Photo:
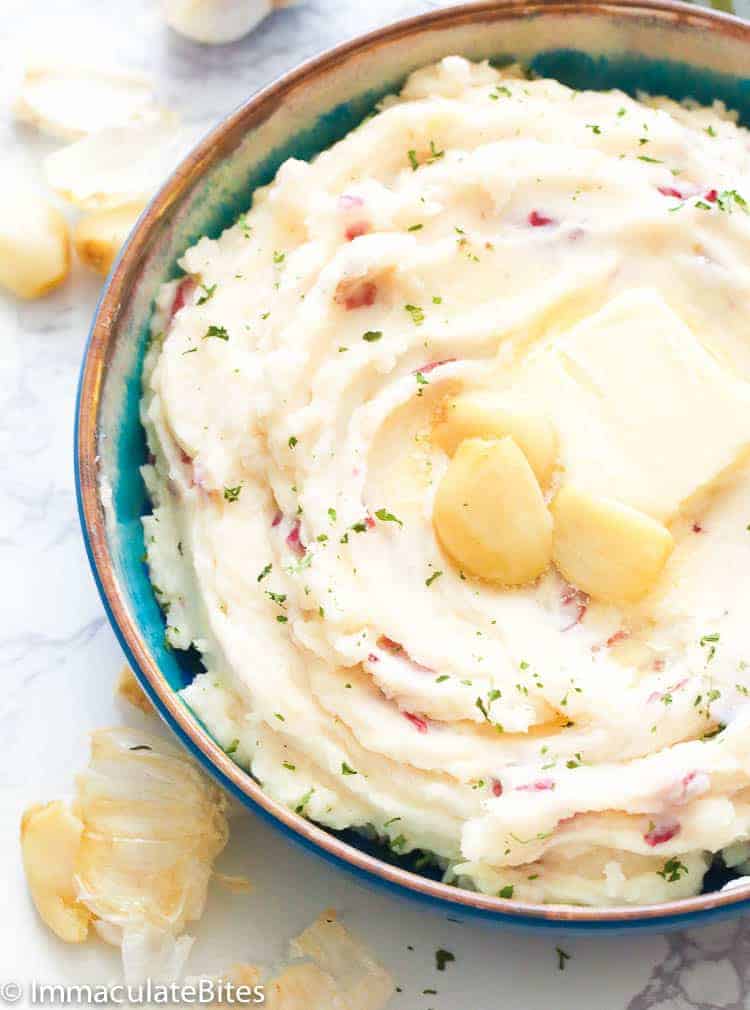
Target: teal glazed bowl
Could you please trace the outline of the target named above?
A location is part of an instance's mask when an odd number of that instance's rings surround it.
[[[166,649],[163,619],[142,560],[144,549],[141,516],[150,509],[138,468],[145,461],[145,442],[139,419],[141,372],[155,296],[160,284],[178,274],[177,259],[201,235],[216,236],[250,205],[254,188],[268,183],[288,156],[308,159],[346,134],[414,69],[452,53],[500,62],[521,61],[539,75],[552,76],[576,88],[640,90],[708,103],[720,98],[750,126],[750,26],[731,17],[664,0],[577,2],[570,0],[521,0],[514,2],[477,3],[441,10],[403,21],[348,42],[308,62],[261,91],[217,126],[172,174],[142,216],[108,279],[95,315],[81,373],[75,439],[77,490],[82,526],[91,565],[109,619],[144,690],[182,743],[227,790],[294,840],[330,862],[399,895],[414,897],[446,914],[512,926],[570,932],[681,928],[750,909],[750,885],[739,885],[729,891],[709,890],[697,897],[657,905],[597,908],[530,904],[461,890],[415,870],[414,862],[399,860],[351,832],[337,834],[324,830],[266,796],[259,784],[227,756],[177,694],[201,667],[191,655]]]

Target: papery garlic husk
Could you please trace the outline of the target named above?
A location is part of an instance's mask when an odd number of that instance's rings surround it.
[[[147,125],[101,130],[47,156],[44,161],[44,173],[49,186],[62,198],[83,210],[92,211],[146,203],[160,185],[188,152],[198,138],[200,132],[195,128],[166,128],[161,124]]]
[[[77,139],[103,129],[156,123],[173,124],[175,117],[158,104],[149,76],[123,70],[85,65],[60,59],[36,58],[27,61],[19,92],[12,108],[16,118],[34,126],[44,133],[65,139]]]
[[[293,0],[163,0],[162,7],[164,19],[171,28],[192,40],[206,44],[223,44],[238,40],[255,28],[273,9],[290,5]]]
[[[366,946],[337,922],[334,913],[327,911],[290,944],[292,957],[307,959],[310,963],[293,963],[266,985],[266,1005],[269,1010],[310,1010],[324,1007],[328,1010],[383,1010],[396,989],[390,972],[377,962]]]

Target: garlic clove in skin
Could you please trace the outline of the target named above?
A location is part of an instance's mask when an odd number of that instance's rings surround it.
[[[208,44],[224,44],[238,40],[255,28],[274,8],[290,5],[282,0],[163,0],[162,9],[165,21],[175,31],[197,42]]]

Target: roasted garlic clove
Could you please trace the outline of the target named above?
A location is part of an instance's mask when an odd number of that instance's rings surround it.
[[[510,586],[516,586],[532,581],[546,569],[550,562],[552,549],[552,522],[537,480],[524,454],[511,436],[497,440],[467,439],[460,443],[439,485],[434,502],[433,521],[438,539],[459,568],[474,575]]]
[[[550,507],[554,521],[553,560],[563,576],[572,584],[599,600],[616,603],[634,602],[647,593],[659,576],[674,546],[672,535],[664,525],[646,514],[612,499],[591,495],[570,483],[562,488]]]
[[[549,482],[555,462],[558,446],[557,433],[547,417],[520,404],[515,404],[506,397],[488,392],[462,394],[445,401],[432,433],[432,440],[452,456],[461,442],[468,438],[500,439],[510,435],[526,456],[540,484],[544,486]]]
[[[77,224],[73,233],[73,245],[80,260],[97,272],[106,276],[121,248],[127,238],[143,208],[143,203],[135,203],[95,212],[83,217]]]
[[[69,273],[69,242],[67,221],[60,212],[32,190],[22,186],[9,185],[0,198],[0,285],[21,298],[30,299],[42,296],[63,282]]]
[[[74,880],[75,865],[83,833],[83,824],[62,801],[57,801],[44,805],[36,805],[26,809],[21,822],[21,846],[24,869],[34,905],[45,924],[58,936],[66,942],[79,943],[86,939],[92,913],[77,901]]]

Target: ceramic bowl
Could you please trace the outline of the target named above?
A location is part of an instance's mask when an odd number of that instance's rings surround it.
[[[708,103],[720,98],[750,125],[750,26],[727,16],[663,0],[580,2],[524,0],[514,3],[478,3],[437,11],[383,28],[342,45],[306,63],[264,89],[220,123],[173,173],[140,219],[107,282],[95,316],[83,364],[77,408],[76,465],[80,515],[91,564],[109,619],[143,688],[179,739],[222,785],[296,841],[336,865],[402,895],[417,898],[454,917],[474,917],[502,924],[561,931],[669,929],[739,912],[750,906],[750,887],[743,886],[658,905],[596,908],[526,904],[458,889],[417,872],[409,860],[398,860],[352,833],[336,834],[318,827],[267,797],[258,783],[228,757],[177,695],[199,668],[188,654],[169,651],[164,644],[164,621],[142,561],[144,546],[140,517],[149,508],[139,470],[146,453],[139,417],[141,371],[154,297],[161,283],[177,275],[177,257],[201,235],[216,236],[248,207],[253,189],[270,181],[286,157],[309,158],[343,136],[415,68],[457,52],[473,59],[520,60],[534,71],[579,88],[641,90]]]

